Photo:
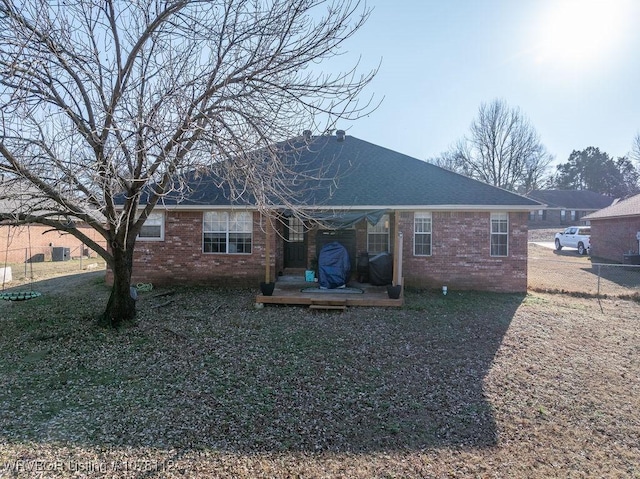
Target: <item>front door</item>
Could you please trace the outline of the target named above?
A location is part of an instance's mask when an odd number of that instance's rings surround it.
[[[284,255],[284,268],[307,268],[307,253],[306,236],[304,224],[299,218],[293,217],[289,217],[285,230]]]

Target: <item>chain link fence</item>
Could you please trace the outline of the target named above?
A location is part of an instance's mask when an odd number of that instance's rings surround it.
[[[533,291],[550,292],[559,292],[571,294],[599,297],[615,297],[640,299],[640,265],[615,264],[603,263],[591,258],[577,255],[575,252],[565,253],[535,250],[530,249],[528,279],[528,289]]]
[[[79,247],[72,248],[32,247],[8,250],[4,256],[0,258],[0,288],[10,287],[59,275],[79,272],[104,270],[106,266],[105,262],[93,251],[85,247]],[[17,258],[22,258],[18,262]]]
[[[605,264],[599,263],[593,263],[592,267],[598,278],[597,295],[602,296],[618,296],[620,297],[633,296],[640,299],[640,265]]]

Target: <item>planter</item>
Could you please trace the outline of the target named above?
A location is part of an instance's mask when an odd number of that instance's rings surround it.
[[[267,296],[272,296],[275,286],[275,282],[268,282],[270,283],[261,282],[260,284],[260,288],[262,295]]]
[[[402,289],[402,285],[391,285],[387,286],[387,291],[389,298],[394,299],[399,299]]]
[[[315,276],[315,271],[313,270],[306,270],[305,273],[305,281],[308,282],[314,282]]]

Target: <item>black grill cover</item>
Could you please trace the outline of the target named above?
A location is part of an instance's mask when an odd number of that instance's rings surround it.
[[[369,276],[370,284],[375,285],[385,285],[392,284],[393,278],[393,265],[392,256],[391,254],[384,252],[370,258],[369,265]]]

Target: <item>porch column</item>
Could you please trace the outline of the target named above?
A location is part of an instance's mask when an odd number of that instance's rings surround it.
[[[272,227],[270,214],[266,216],[265,233],[265,279],[264,283],[271,283],[271,270],[270,266],[271,246],[271,231]]]
[[[396,235],[394,243],[393,266],[393,284],[398,285],[402,284],[402,265],[403,243],[403,235],[401,231],[399,231],[399,212],[395,210],[394,215],[394,231]]]
[[[399,231],[396,238],[396,245],[394,249],[394,272],[393,285],[401,285],[403,280],[402,275],[403,249],[403,232]]]

